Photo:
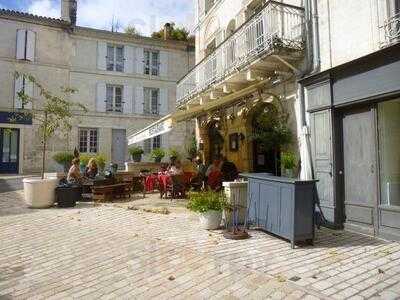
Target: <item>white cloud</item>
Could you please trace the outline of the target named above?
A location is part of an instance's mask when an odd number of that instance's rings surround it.
[[[121,30],[128,25],[134,25],[142,34],[149,35],[152,31],[157,30],[166,22],[174,22],[178,25],[192,26],[193,16],[193,11],[192,0],[161,0],[163,1],[151,0],[78,0],[78,6],[77,21],[80,26],[92,27],[102,29],[111,29],[111,25],[113,18],[118,21]],[[53,17],[60,17],[60,1],[42,0],[34,0],[31,4],[28,10],[31,13]]]
[[[60,9],[58,6],[53,4],[55,3],[49,0],[37,0],[32,2],[28,9],[28,12],[36,15],[45,16],[55,18],[59,18],[60,16]]]

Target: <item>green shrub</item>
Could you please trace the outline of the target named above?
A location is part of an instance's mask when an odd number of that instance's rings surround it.
[[[91,158],[94,158],[100,170],[104,170],[106,163],[106,159],[104,155],[100,154],[80,154],[80,163],[86,166]]]
[[[74,155],[72,152],[66,151],[62,151],[64,152],[59,152],[53,155],[53,160],[64,167],[64,170],[66,173],[71,165]]]
[[[187,208],[192,211],[200,213],[204,213],[211,210],[221,211],[227,206],[227,202],[224,193],[220,192],[207,191],[205,192],[193,192],[189,194],[189,202]]]
[[[144,151],[141,147],[130,147],[128,150],[130,155],[132,156],[136,156],[141,155],[145,152]]]
[[[166,154],[164,150],[160,148],[156,148],[152,150],[150,154],[150,157],[156,161],[158,161],[162,160],[165,156]]]
[[[291,170],[295,168],[296,166],[296,156],[291,152],[285,152],[281,154],[281,163],[284,169]]]

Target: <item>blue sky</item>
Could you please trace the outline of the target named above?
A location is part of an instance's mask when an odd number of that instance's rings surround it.
[[[122,28],[128,25],[134,25],[143,35],[148,35],[153,31],[159,28],[166,22],[174,22],[178,25],[192,26],[194,15],[193,0],[78,0],[78,25],[92,27],[102,29],[110,29],[113,15]],[[0,0],[0,8],[4,8],[18,10],[44,16],[54,17],[58,18],[60,15],[60,0]]]

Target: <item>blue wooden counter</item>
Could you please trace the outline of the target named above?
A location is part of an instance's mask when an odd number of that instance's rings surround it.
[[[315,180],[304,181],[300,179],[271,176],[264,173],[242,173],[240,176],[248,179],[248,195],[247,199],[249,211],[248,220],[249,224],[267,231],[291,241],[292,248],[294,248],[295,242],[302,241],[313,243],[314,235],[314,196]]]

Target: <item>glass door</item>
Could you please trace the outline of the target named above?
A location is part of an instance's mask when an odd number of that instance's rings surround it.
[[[19,155],[19,129],[0,128],[0,173],[18,173]]]
[[[381,205],[400,208],[400,99],[396,99],[398,100],[386,101],[378,104],[379,147],[380,165],[380,181]]]

